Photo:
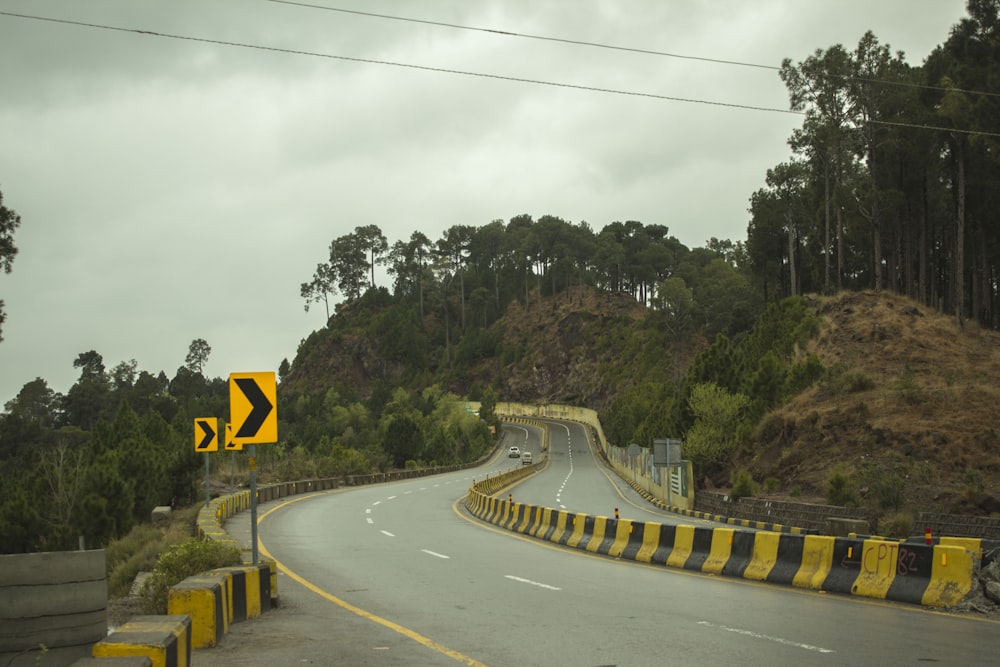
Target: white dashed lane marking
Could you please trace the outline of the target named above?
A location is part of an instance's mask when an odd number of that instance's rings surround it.
[[[505,578],[521,583],[527,584],[545,589],[555,591],[561,590],[561,588],[538,582],[512,575],[505,575]]]
[[[698,625],[720,630],[745,636],[755,639],[771,642],[815,652],[826,654],[835,652],[834,650],[793,641],[784,638],[765,635],[747,629],[735,628],[719,625],[705,621],[699,621]]]

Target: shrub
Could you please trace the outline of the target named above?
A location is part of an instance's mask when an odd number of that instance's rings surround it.
[[[966,488],[966,495],[970,498],[982,493],[985,488],[985,478],[982,470],[971,465],[967,465],[962,474],[962,481]]]
[[[757,490],[758,486],[748,471],[744,470],[737,471],[732,480],[732,487],[729,495],[734,502],[744,497],[753,497]]]
[[[810,355],[806,360],[798,362],[792,366],[787,379],[789,393],[796,393],[805,389],[821,379],[825,371],[824,367],[816,355]]]
[[[893,384],[893,388],[902,400],[909,405],[918,405],[926,400],[926,390],[917,382],[911,369],[907,366],[900,378]]]
[[[171,546],[161,555],[151,575],[144,584],[140,594],[143,599],[143,611],[148,614],[165,614],[167,610],[167,596],[169,588],[186,578],[212,569],[241,564],[241,551],[233,545],[194,538]]]
[[[192,507],[177,509],[172,513],[172,520],[167,528],[157,528],[148,523],[135,525],[125,536],[109,543],[105,548],[109,599],[116,599],[128,595],[138,572],[152,572],[161,554],[171,544],[180,542],[192,536],[201,503]]]
[[[874,381],[862,372],[855,370],[849,370],[843,366],[837,366],[828,370],[825,386],[833,395],[843,395],[861,392],[872,389],[875,385]]]
[[[929,461],[918,461],[914,466],[913,475],[920,483],[929,483],[933,481],[935,477],[935,468]]]
[[[793,485],[788,491],[788,495],[791,497],[800,497],[802,493],[802,488],[798,485]]]
[[[862,467],[858,474],[859,483],[868,488],[868,497],[874,500],[880,508],[898,510],[904,501],[905,480],[897,470],[873,464],[869,464]]]
[[[826,497],[828,504],[840,506],[856,506],[858,501],[849,476],[842,471],[839,470],[832,473],[828,480],[827,485]]]
[[[912,534],[914,522],[912,514],[900,513],[879,520],[880,531],[885,537],[900,538],[907,538]]]
[[[777,491],[780,487],[780,481],[776,478],[770,477],[765,480],[764,485],[764,489],[769,493],[773,493]]]

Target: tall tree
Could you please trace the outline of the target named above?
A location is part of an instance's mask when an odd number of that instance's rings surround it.
[[[375,268],[376,264],[382,263],[382,258],[388,249],[388,241],[380,229],[377,225],[371,225],[359,226],[355,228],[355,235],[358,240],[359,245],[365,249],[368,258],[370,273],[370,286],[375,288]]]
[[[204,367],[207,362],[211,352],[211,346],[203,339],[199,338],[192,341],[190,344],[188,353],[185,359],[185,366],[194,373],[203,374]]]
[[[882,157],[886,157],[887,144],[894,132],[884,121],[896,119],[898,111],[894,106],[899,99],[897,84],[904,81],[906,67],[901,54],[891,55],[889,46],[880,44],[872,32],[868,31],[861,39],[854,55],[854,75],[851,81],[850,91],[862,139],[861,152],[866,164],[869,183],[867,195],[858,197],[862,213],[870,224],[873,241],[873,259],[874,287],[877,292],[883,288],[883,234],[886,216],[898,201],[895,192],[889,192],[883,173]]]
[[[14,234],[21,221],[20,216],[13,210],[3,205],[3,194],[0,190],[0,266],[6,274],[12,272],[12,265],[18,251],[14,243]],[[2,326],[5,321],[4,302],[0,298],[0,341],[2,341]]]
[[[333,266],[329,263],[319,263],[315,271],[311,282],[300,284],[300,296],[306,300],[304,308],[307,313],[311,303],[320,301],[324,303],[327,322],[330,318],[329,305],[329,298],[336,293],[336,276]]]
[[[767,184],[771,187],[783,210],[788,247],[787,258],[789,273],[789,293],[792,297],[798,294],[799,281],[796,269],[797,263],[799,232],[798,222],[802,214],[806,169],[802,163],[793,161],[780,164],[767,171]]]
[[[330,243],[330,267],[336,277],[338,287],[347,299],[352,300],[359,298],[367,281],[368,265],[367,247],[355,233],[340,236]]]
[[[496,312],[499,313],[501,300],[500,291],[500,277],[503,259],[504,235],[504,220],[497,219],[475,230],[469,244],[469,262],[476,267],[478,273],[482,278],[486,274],[492,274],[494,307]]]
[[[794,134],[790,142],[795,151],[812,155],[813,159],[822,165],[824,176],[824,203],[826,224],[829,225],[829,213],[831,206],[835,211],[837,260],[836,289],[841,289],[844,272],[844,229],[841,215],[842,207],[837,204],[846,161],[850,160],[857,137],[854,120],[855,111],[849,90],[853,69],[851,56],[842,45],[836,45],[824,51],[818,48],[813,55],[797,65],[793,65],[791,59],[784,59],[779,75],[788,89],[791,110],[806,112],[806,120],[802,130]]]
[[[465,283],[464,279],[465,267],[468,256],[470,243],[473,236],[474,228],[468,225],[454,225],[445,230],[441,238],[437,241],[436,252],[439,258],[447,263],[450,277],[449,284],[454,277],[459,277],[460,293],[460,324],[462,332],[466,330],[465,304]],[[444,295],[447,297],[447,290]]]
[[[421,321],[424,317],[424,292],[425,272],[431,252],[431,242],[424,233],[416,231],[411,234],[409,241],[396,241],[389,252],[387,262],[388,271],[394,278],[394,291],[397,296],[403,298],[410,297],[414,288],[417,293]]]
[[[110,401],[111,397],[110,383],[106,374],[102,356],[93,350],[79,354],[72,364],[81,370],[80,378],[70,389],[66,397],[66,411],[69,422],[86,430],[92,430],[100,418],[107,417],[111,409]]]

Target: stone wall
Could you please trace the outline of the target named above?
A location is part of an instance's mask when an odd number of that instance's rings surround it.
[[[695,510],[734,518],[793,526],[828,533],[828,518],[838,518],[865,521],[869,527],[869,533],[877,533],[877,516],[874,511],[867,509],[825,505],[820,505],[753,498],[741,498],[733,502],[728,495],[716,492],[698,491],[695,497]]]
[[[929,527],[934,537],[944,536],[980,538],[990,540],[1000,540],[1000,518],[981,517],[923,512],[918,512],[914,522],[914,531],[921,534]]]

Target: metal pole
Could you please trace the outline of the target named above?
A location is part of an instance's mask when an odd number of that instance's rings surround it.
[[[209,453],[205,451],[204,455],[205,461],[205,506],[208,507],[210,503],[210,470]]]
[[[672,471],[670,459],[670,444],[668,440],[666,448],[667,453],[666,456],[667,488],[667,504],[668,508],[672,507],[672,500],[671,496],[672,486]]]
[[[257,517],[258,509],[256,483],[256,444],[249,444],[250,491],[251,501],[251,531],[252,553],[252,565],[258,565],[258,548]]]
[[[230,492],[230,496],[234,495],[234,487],[235,465],[235,451],[231,451],[231,469]]]

